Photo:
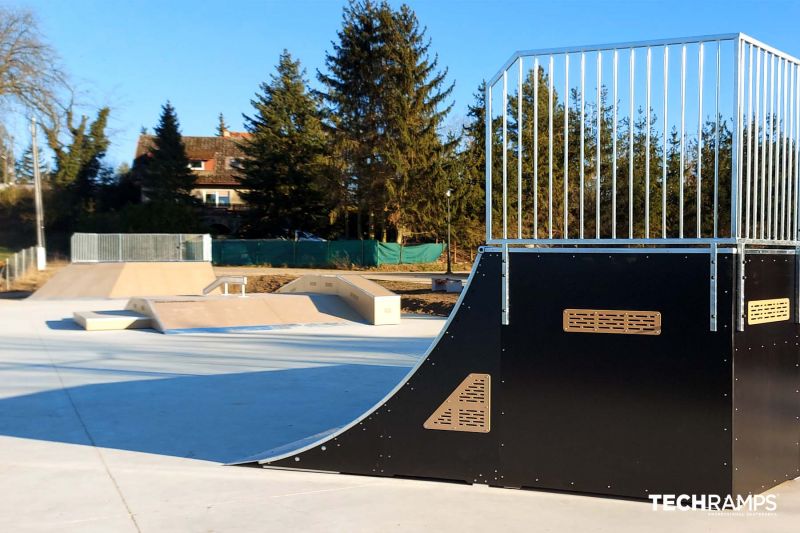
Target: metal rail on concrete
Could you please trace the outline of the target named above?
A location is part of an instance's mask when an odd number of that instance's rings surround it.
[[[207,295],[221,286],[223,287],[223,294],[228,296],[229,292],[228,288],[230,285],[238,285],[240,288],[240,295],[245,297],[247,281],[247,276],[228,275],[226,276],[220,276],[213,282],[203,289],[203,295]]]

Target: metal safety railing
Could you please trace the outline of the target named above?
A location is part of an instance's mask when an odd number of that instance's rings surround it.
[[[37,248],[35,246],[23,249],[7,257],[4,261],[0,262],[0,279],[3,287],[6,291],[10,290],[14,282],[30,273],[33,270],[37,270]]]
[[[71,259],[72,263],[93,262],[118,262],[211,261],[211,239],[209,234],[110,234],[76,233],[71,237]]]
[[[797,246],[798,242],[798,177],[800,173],[800,61],[741,33],[723,35],[517,52],[487,84],[485,96],[486,206],[486,239],[488,244],[579,245],[609,244],[620,245],[752,244]]]

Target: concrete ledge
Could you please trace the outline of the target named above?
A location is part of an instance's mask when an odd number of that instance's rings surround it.
[[[357,275],[305,275],[279,288],[277,293],[308,293],[329,294],[338,296],[344,300],[366,320],[372,325],[388,325],[400,323],[400,296],[374,282]]]
[[[127,310],[124,311],[82,311],[74,312],[73,319],[76,323],[88,331],[99,331],[152,328],[153,324],[151,318],[143,314]]]

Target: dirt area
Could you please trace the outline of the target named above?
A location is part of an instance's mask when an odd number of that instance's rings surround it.
[[[390,281],[377,281],[375,282],[401,296],[401,312],[405,313],[424,314],[439,316],[448,316],[458,298],[458,294],[431,291],[429,285],[414,283]],[[261,275],[257,276],[248,276],[247,293],[273,292],[287,283],[294,280],[297,276],[285,275]]]
[[[270,293],[275,291],[284,285],[298,278],[297,276],[287,275],[258,275],[256,276],[247,276],[246,293]]]
[[[432,292],[429,286],[413,283],[389,281],[375,281],[377,283],[401,296],[401,309],[403,313],[425,314],[448,317],[459,296],[457,293]]]

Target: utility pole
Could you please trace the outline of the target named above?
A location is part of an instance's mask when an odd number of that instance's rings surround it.
[[[44,238],[44,218],[42,196],[42,188],[39,164],[36,118],[31,117],[32,152],[34,179],[35,208],[36,214],[36,237],[37,243],[36,247],[37,269],[42,272],[46,267],[46,258]]]
[[[447,203],[447,268],[446,275],[452,275],[451,250],[451,222],[450,199],[452,194],[452,190],[448,189],[446,193]]]

